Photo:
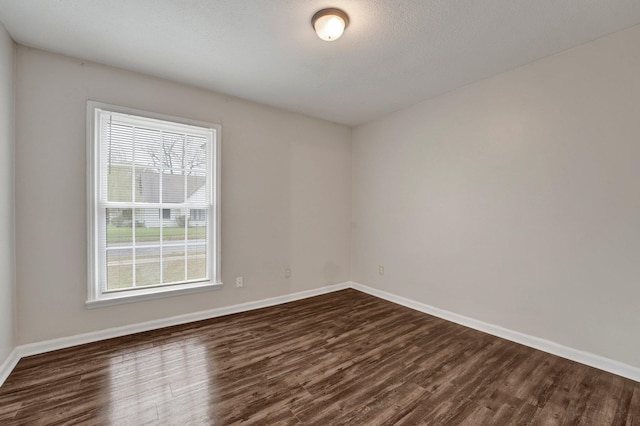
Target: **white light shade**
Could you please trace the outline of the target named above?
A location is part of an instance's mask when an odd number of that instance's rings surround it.
[[[312,19],[312,24],[319,38],[326,41],[333,41],[341,37],[349,21],[346,13],[338,9],[325,9],[317,12]]]

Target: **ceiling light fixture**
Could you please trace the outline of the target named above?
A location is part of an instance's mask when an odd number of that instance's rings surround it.
[[[342,10],[335,8],[329,8],[320,10],[313,15],[311,22],[319,38],[326,41],[334,41],[341,37],[345,29],[349,23],[348,15]]]

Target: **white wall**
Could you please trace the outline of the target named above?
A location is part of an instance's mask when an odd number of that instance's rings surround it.
[[[0,23],[0,364],[2,364],[13,349],[15,341],[14,336],[16,322],[15,303],[14,256],[14,199],[13,170],[14,136],[13,130],[14,104],[13,79],[14,73],[14,44],[4,27]]]
[[[281,295],[347,281],[349,277],[350,183],[350,128],[170,82],[19,46],[17,53],[16,101],[16,221],[18,316],[18,337],[21,344],[162,318]],[[87,99],[222,124],[222,272],[225,285],[222,290],[90,310],[86,310],[86,163],[85,112]],[[244,288],[234,288],[235,276],[244,275]],[[283,273],[288,266],[292,268],[292,277],[286,280]]]
[[[352,280],[446,310],[640,367],[640,25],[529,65],[465,87],[359,127],[353,130],[353,213]],[[378,275],[378,265],[385,265],[385,276]]]

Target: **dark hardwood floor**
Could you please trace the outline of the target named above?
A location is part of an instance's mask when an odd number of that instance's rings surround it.
[[[640,387],[639,383],[460,326],[350,289],[283,305],[89,344],[22,359],[0,390],[0,425],[83,424],[152,424],[185,425],[205,424],[380,425],[384,424],[485,425],[640,425]]]

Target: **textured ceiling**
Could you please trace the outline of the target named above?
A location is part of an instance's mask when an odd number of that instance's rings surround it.
[[[18,43],[190,84],[220,92],[349,125],[359,124],[427,98],[640,23],[640,0],[304,0],[0,0],[0,20]],[[350,15],[350,24],[342,38],[330,43],[319,40],[311,29],[310,18],[317,10],[330,6],[340,7]]]

